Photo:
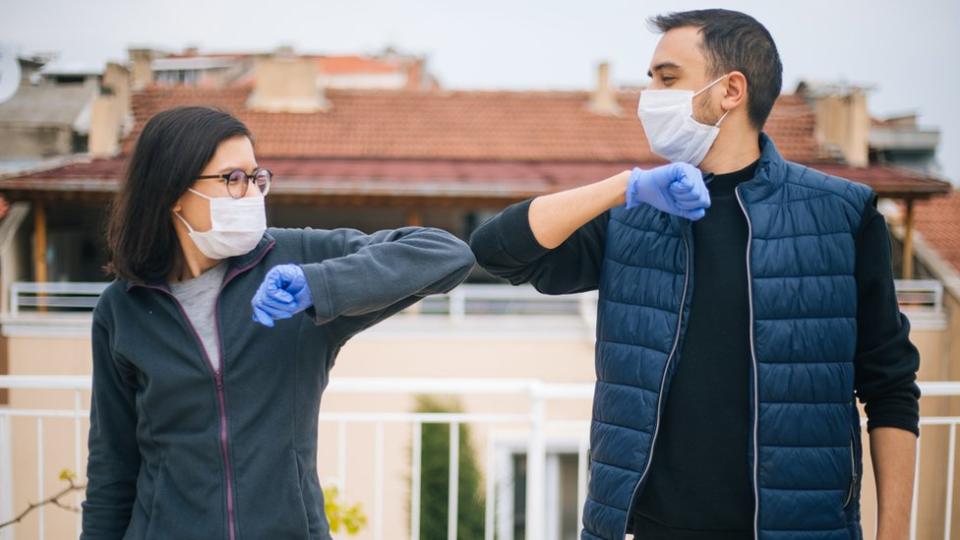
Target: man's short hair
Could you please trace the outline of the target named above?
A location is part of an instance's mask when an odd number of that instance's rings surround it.
[[[680,27],[694,27],[699,29],[702,36],[702,45],[707,61],[709,76],[718,77],[735,70],[743,73],[748,83],[748,114],[751,124],[758,129],[762,129],[782,88],[782,64],[774,40],[766,28],[751,16],[736,11],[721,9],[707,9],[664,14],[650,18],[649,23],[662,33]]]

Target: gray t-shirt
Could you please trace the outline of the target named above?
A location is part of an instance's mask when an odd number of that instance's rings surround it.
[[[226,272],[227,264],[223,262],[204,272],[198,277],[180,282],[169,282],[170,290],[180,303],[200,337],[214,370],[218,370],[221,362],[219,345],[216,324],[216,300]]]

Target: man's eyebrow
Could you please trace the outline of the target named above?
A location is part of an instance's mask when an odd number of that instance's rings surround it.
[[[653,78],[653,73],[664,69],[673,68],[680,68],[681,66],[675,63],[671,62],[662,62],[652,67],[652,69],[647,72],[647,76]]]

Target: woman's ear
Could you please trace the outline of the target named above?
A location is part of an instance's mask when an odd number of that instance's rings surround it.
[[[178,213],[182,211],[182,203],[183,195],[181,195],[174,203],[171,209],[172,211],[173,212]]]

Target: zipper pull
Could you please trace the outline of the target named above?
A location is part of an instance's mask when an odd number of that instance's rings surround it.
[[[216,386],[218,390],[222,390],[223,388],[223,383],[222,374],[219,370],[215,374],[215,378]]]

